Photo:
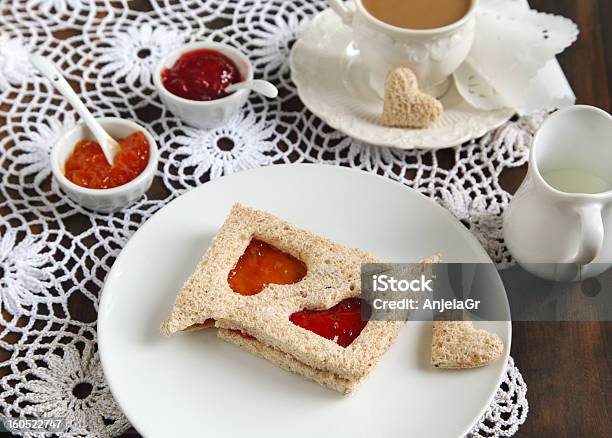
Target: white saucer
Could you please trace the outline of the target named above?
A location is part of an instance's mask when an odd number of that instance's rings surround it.
[[[328,9],[316,16],[297,41],[292,50],[290,60],[292,79],[305,106],[329,125],[356,139],[375,145],[396,147],[403,149],[435,149],[454,146],[482,136],[489,131],[498,127],[513,116],[514,110],[508,109],[487,111],[476,109],[463,100],[453,84],[447,93],[441,98],[445,111],[438,123],[431,128],[418,130],[383,127],[379,122],[383,104],[381,97],[370,87],[366,72],[351,44],[351,31],[332,10]]]
[[[132,425],[146,438],[202,436],[211,437],[285,437],[299,438],[324,437],[462,437],[476,423],[495,395],[506,368],[511,342],[511,325],[509,321],[475,323],[479,327],[497,333],[506,344],[502,357],[485,368],[467,370],[439,370],[430,366],[431,322],[409,322],[398,339],[356,393],[348,398],[299,378],[216,338],[214,329],[165,337],[159,333],[159,322],[168,316],[177,292],[201,258],[234,202],[261,208],[340,243],[362,248],[387,260],[413,261],[438,252],[449,262],[491,262],[474,236],[452,215],[430,199],[396,182],[361,171],[333,166],[291,164],[266,167],[229,176],[205,184],[181,196],[155,214],[132,237],[115,262],[107,278],[101,299],[98,322],[99,346],[104,373],[115,398]],[[507,305],[504,286],[498,276],[486,286],[492,297]]]

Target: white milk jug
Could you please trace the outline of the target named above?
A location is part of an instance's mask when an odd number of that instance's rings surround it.
[[[560,110],[549,117],[542,125],[535,137],[531,148],[528,174],[504,215],[504,233],[505,241],[512,255],[525,269],[540,277],[560,281],[578,280],[600,274],[612,265],[612,116],[606,112],[590,106],[574,106]]]

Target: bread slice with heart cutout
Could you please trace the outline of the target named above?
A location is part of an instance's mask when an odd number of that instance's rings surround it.
[[[443,105],[436,99],[419,90],[416,76],[409,67],[400,66],[391,70],[388,74],[385,83],[385,89],[382,119],[382,124],[391,127],[418,129],[428,128],[434,125],[440,118],[443,112]]]
[[[504,348],[503,342],[498,335],[480,329],[476,329],[471,321],[434,321],[433,328],[431,362],[433,366],[439,368],[460,369],[480,367],[487,365],[501,356]]]
[[[268,213],[235,204],[202,260],[179,292],[169,318],[161,323],[161,332],[166,335],[185,330],[203,328],[213,321],[217,328],[234,331],[220,333],[225,340],[233,340],[245,349],[264,351],[261,355],[284,368],[298,372],[313,380],[332,382],[328,386],[345,394],[367,375],[395,340],[403,323],[399,321],[367,321],[361,324],[361,264],[384,262],[364,251],[344,246],[297,227]],[[231,334],[240,333],[241,339]],[[267,253],[272,261],[266,262]]]

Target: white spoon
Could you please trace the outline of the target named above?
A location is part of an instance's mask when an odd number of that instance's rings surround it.
[[[46,58],[33,53],[30,57],[32,63],[68,101],[81,117],[99,144],[109,164],[112,166],[114,158],[120,147],[119,143],[111,137],[97,121],[89,111],[55,65]]]
[[[225,91],[229,93],[237,91],[243,89],[249,89],[254,91],[266,97],[270,98],[274,98],[278,96],[278,89],[271,83],[267,81],[263,80],[248,80],[241,82],[235,83],[227,87]]]

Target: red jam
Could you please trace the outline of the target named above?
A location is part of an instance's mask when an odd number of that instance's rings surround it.
[[[215,320],[213,319],[206,319],[203,323],[199,323],[193,324],[184,329],[186,331],[191,331],[200,330],[213,327],[215,326]]]
[[[256,338],[248,334],[243,332],[240,330],[229,330],[233,333],[238,335],[247,340],[256,340]]]
[[[349,346],[359,335],[368,321],[361,321],[361,306],[362,300],[359,298],[350,298],[344,300],[327,310],[305,310],[294,313],[289,318],[291,322],[334,342],[343,347]]]
[[[99,144],[90,140],[84,140],[77,143],[72,153],[68,158],[65,164],[65,176],[72,182],[82,187],[96,189],[106,189],[120,186],[136,178],[147,166],[149,159],[150,146],[144,134],[138,131],[128,137],[118,140],[121,148],[114,159],[112,168],[108,163]]]
[[[252,239],[245,251],[240,257],[233,269],[229,272],[227,280],[233,291],[243,295],[256,295],[269,284],[292,284],[298,282],[306,275],[307,269],[303,262],[289,254],[282,251],[267,243],[257,239]]]
[[[173,94],[186,99],[198,101],[207,101],[221,98],[229,95],[225,91],[227,86],[242,81],[240,71],[233,61],[218,51],[207,49],[201,49],[184,53],[171,68],[164,69],[161,74],[162,83],[165,88]]]

